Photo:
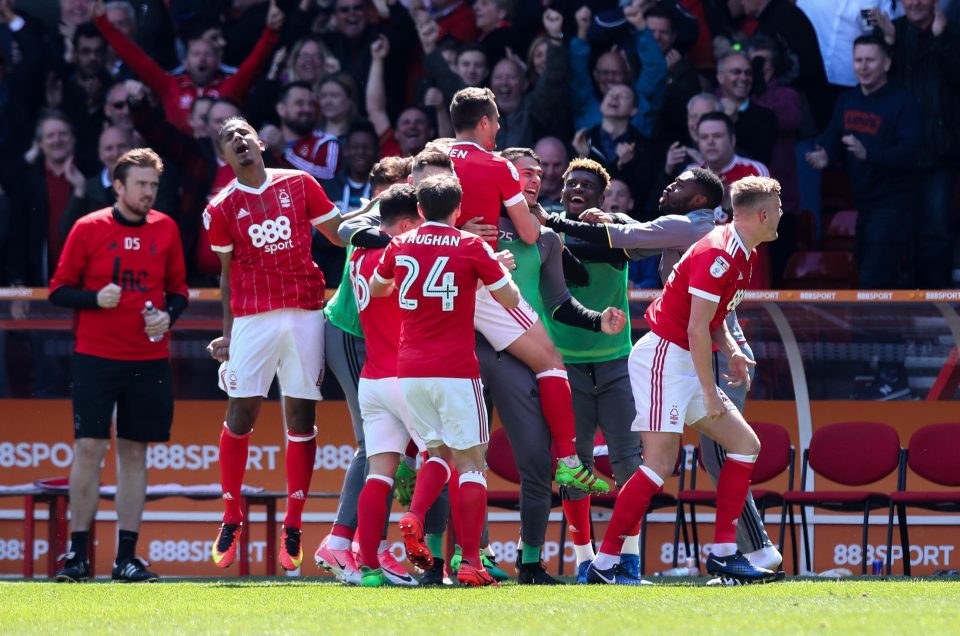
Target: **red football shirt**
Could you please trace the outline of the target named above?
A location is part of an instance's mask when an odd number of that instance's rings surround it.
[[[458,141],[451,146],[449,154],[454,164],[456,174],[459,179],[463,193],[460,215],[456,225],[461,226],[472,218],[483,217],[481,223],[497,226],[502,206],[508,207],[524,200],[519,179],[519,174],[511,162],[484,149],[474,142]],[[492,248],[497,249],[497,239],[488,242]]]
[[[320,309],[324,300],[325,282],[321,271],[312,258],[311,249],[312,227],[340,214],[315,179],[300,171],[267,169],[267,180],[258,189],[245,186],[234,180],[207,205],[203,218],[213,251],[233,253],[230,272],[231,310],[237,317],[286,308],[313,310]]]
[[[474,318],[477,281],[481,281],[488,289],[495,290],[508,283],[510,277],[495,258],[492,249],[479,237],[440,223],[425,222],[418,228],[394,238],[386,249],[374,274],[381,282],[396,281],[402,320],[397,369],[397,377],[479,378],[479,367],[475,352]]]
[[[337,137],[320,131],[315,132],[294,142],[288,144],[282,156],[282,161],[291,168],[305,171],[319,181],[332,179],[336,176],[340,161],[340,145]]]
[[[667,280],[662,294],[647,309],[645,317],[654,333],[662,338],[683,348],[689,350],[687,333],[691,312],[692,295],[719,303],[716,312],[710,323],[710,331],[714,330],[741,301],[750,281],[756,252],[748,252],[732,224],[716,228],[691,246],[676,265]]]
[[[368,281],[376,269],[386,248],[364,249],[354,250],[349,263],[349,273],[359,311],[359,318],[366,345],[366,355],[361,377],[371,379],[397,377],[397,363],[400,338],[400,327],[402,318],[396,291],[385,297],[371,298]]]
[[[117,360],[150,360],[169,358],[169,333],[158,343],[150,342],[144,331],[144,318],[141,313],[147,300],[160,310],[166,307],[165,294],[188,295],[181,239],[176,223],[165,214],[151,210],[142,225],[123,225],[115,219],[112,207],[93,212],[79,219],[70,231],[49,288],[51,293],[64,286],[87,290],[99,290],[111,282],[122,288],[119,306],[108,309],[82,309],[76,311],[74,325],[77,353]]]

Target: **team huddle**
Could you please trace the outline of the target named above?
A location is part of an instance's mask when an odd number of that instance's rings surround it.
[[[725,194],[717,176],[699,168],[683,172],[660,199],[661,217],[647,224],[598,210],[611,177],[602,166],[588,159],[572,160],[564,175],[563,214],[547,214],[537,202],[542,171],[534,151],[517,147],[494,153],[499,114],[490,89],[468,88],[457,93],[449,108],[456,138],[436,140],[412,160],[389,156],[375,165],[371,177],[373,200],[345,219],[313,178],[296,170],[266,170],[257,132],[241,117],[226,120],[216,142],[237,178],[207,205],[203,221],[222,266],[224,333],[207,348],[221,364],[218,381],[230,398],[219,446],[225,514],[211,557],[223,569],[235,561],[244,523],[240,500],[249,442],[261,403],[276,375],[281,388],[287,435],[286,469],[288,497],[280,555],[281,567],[293,571],[303,564],[302,513],[309,489],[316,448],[315,410],[326,360],[345,392],[359,448],[345,480],[336,522],[315,553],[316,561],[346,583],[364,586],[441,584],[447,574],[466,586],[494,585],[508,577],[497,565],[487,537],[488,397],[500,415],[521,478],[519,584],[558,584],[540,564],[553,486],[557,482],[576,551],[578,583],[646,585],[639,572],[640,526],[652,499],[675,469],[683,426],[690,425],[717,449],[715,463],[705,463],[717,486],[716,531],[706,568],[722,585],[776,581],[780,561],[749,495],[750,475],[761,445],[741,414],[754,363],[734,313],[751,278],[757,245],[776,239],[781,212],[778,182],[753,176],[731,184],[732,223],[715,227],[712,212]],[[633,345],[628,324],[627,264],[631,257],[659,254],[665,291],[646,311],[650,331]],[[611,486],[594,473],[594,439],[602,431],[619,494],[600,550],[594,553],[590,525],[590,495],[608,493]],[[310,252],[312,228],[348,250],[344,279],[326,307],[324,279]],[[398,522],[409,561],[423,573],[419,581],[392,557],[385,539],[394,495],[409,509]],[[455,537],[456,549],[444,551],[443,534]],[[417,473],[412,459],[422,452],[426,459]]]

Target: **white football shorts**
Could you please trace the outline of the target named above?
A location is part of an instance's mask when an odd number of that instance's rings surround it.
[[[320,387],[323,379],[324,361],[324,316],[322,310],[281,309],[273,311],[235,318],[232,329],[228,361],[220,365],[219,386],[231,397],[266,397],[274,377],[278,378],[282,395],[295,398],[321,400]]]
[[[632,431],[644,431],[682,433],[685,424],[693,424],[707,415],[703,400],[704,395],[689,351],[658,336],[652,332],[648,332],[635,344],[628,361],[629,374],[637,413],[632,425]],[[736,408],[719,387],[718,392],[728,411]]]
[[[443,445],[453,449],[464,450],[489,442],[489,424],[482,391],[482,384],[479,378],[399,378],[404,401],[410,414],[413,425],[426,447],[431,448]],[[369,455],[370,440],[366,438]]]
[[[476,306],[474,324],[475,330],[480,332],[497,352],[504,350],[539,320],[537,313],[522,297],[520,303],[515,309],[508,309],[498,302],[484,286],[476,291]]]
[[[411,418],[405,404],[399,380],[395,377],[372,379],[360,377],[358,384],[358,397],[361,413],[366,452],[368,457],[383,453],[405,453],[408,443],[412,438],[420,451],[425,450],[425,445],[411,422]]]

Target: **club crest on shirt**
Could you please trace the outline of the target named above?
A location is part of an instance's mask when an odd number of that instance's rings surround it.
[[[715,278],[720,278],[730,269],[730,263],[721,256],[717,256],[710,268],[710,274]]]
[[[281,208],[288,208],[292,206],[290,194],[285,190],[280,189],[278,193],[278,197]]]

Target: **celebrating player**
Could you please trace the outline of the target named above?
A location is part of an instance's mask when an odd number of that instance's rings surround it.
[[[77,582],[93,577],[88,557],[89,530],[96,513],[101,465],[109,444],[113,415],[116,411],[118,472],[117,479],[118,550],[111,578],[127,583],[159,579],[135,553],[146,492],[147,478],[146,454],[148,442],[168,442],[173,418],[173,397],[167,332],[187,304],[184,258],[177,224],[167,216],[152,209],[164,164],[152,150],[139,148],[124,153],[112,168],[117,204],[82,217],[70,231],[50,286],[50,301],[55,305],[77,309],[76,344],[73,360],[73,392],[75,456],[70,475],[71,548],[56,576],[58,581]],[[144,313],[146,301],[158,309]]]
[[[447,460],[453,460],[460,474],[457,515],[464,558],[456,577],[460,583],[473,586],[497,585],[480,561],[480,542],[486,511],[485,453],[489,434],[473,334],[476,289],[479,282],[508,310],[516,309],[521,300],[518,290],[487,244],[475,236],[452,227],[460,213],[462,191],[455,177],[438,176],[425,179],[417,188],[418,205],[426,222],[414,231],[393,239],[370,281],[372,297],[388,294],[396,278],[402,321],[397,370],[406,403],[415,427],[432,455],[419,475],[410,511],[401,518],[400,525],[410,560],[426,570],[433,562],[423,538],[423,516],[451,475]]]
[[[362,586],[375,587],[386,585],[416,585],[417,581],[408,574],[383,566],[381,555],[386,549],[382,533],[388,516],[391,490],[394,484],[394,476],[411,438],[423,449],[422,443],[411,424],[397,376],[397,360],[400,337],[401,313],[396,288],[389,296],[371,298],[367,282],[380,262],[384,248],[366,249],[360,248],[353,253],[348,267],[359,311],[359,317],[366,339],[366,358],[359,382],[358,392],[367,457],[367,477],[357,503],[358,515],[357,533],[360,550]],[[418,213],[416,193],[412,186],[404,184],[391,187],[380,198],[381,231],[392,238],[419,226],[422,220]]]
[[[693,168],[682,173],[665,188],[659,202],[659,210],[663,215],[649,222],[641,223],[623,215],[607,215],[591,209],[581,216],[602,223],[577,221],[551,214],[542,218],[547,226],[558,232],[622,251],[634,259],[660,255],[660,279],[665,283],[674,266],[690,246],[715,228],[715,209],[724,195],[724,186],[719,176],[706,169]],[[752,564],[773,570],[783,559],[770,539],[752,497],[749,493],[737,527],[737,543]],[[714,483],[718,479],[724,459],[723,449],[712,439],[701,433],[699,437],[704,466]],[[750,361],[755,359],[734,311],[726,317],[727,327],[742,352]],[[742,382],[739,386],[728,386],[725,390],[728,397],[742,414],[748,386]],[[726,368],[727,361],[722,351],[714,351],[714,369]],[[629,561],[625,566],[630,569]]]
[[[508,161],[492,153],[499,128],[499,116],[493,92],[488,89],[472,87],[457,91],[449,108],[457,139],[448,150],[464,192],[464,210],[457,224],[476,223],[488,226],[482,236],[491,247],[496,247],[498,217],[503,206],[523,243],[536,243],[540,232],[536,219],[530,212],[521,190],[517,169]],[[559,457],[555,478],[558,483],[597,493],[608,492],[609,484],[595,477],[578,459],[575,444],[575,426],[571,391],[563,361],[534,310],[524,300],[518,308],[508,311],[493,300],[488,292],[481,288],[477,293],[475,327],[497,351],[506,350],[534,371],[538,380],[541,406]]]
[[[745,583],[762,582],[775,578],[773,571],[755,566],[736,548],[736,524],[743,507],[760,444],[756,436],[714,380],[711,351],[712,344],[724,351],[729,361],[729,374],[722,375],[732,387],[750,382],[749,367],[752,363],[741,353],[723,320],[739,304],[749,283],[758,244],[775,240],[781,215],[779,182],[765,177],[748,177],[732,185],[733,222],[712,231],[685,252],[667,281],[662,295],[651,304],[645,316],[652,329],[636,343],[628,361],[637,414],[633,427],[643,432],[644,464],[621,489],[601,549],[587,572],[587,582],[634,585],[645,583],[624,569],[618,559],[624,535],[642,519],[653,495],[661,490],[664,479],[673,473],[683,427],[686,423],[719,443],[728,452],[717,483],[717,508],[713,551],[706,560],[706,571],[723,579]]]
[[[240,503],[242,482],[247,462],[249,440],[262,402],[275,375],[279,378],[287,429],[286,470],[288,494],[280,563],[287,570],[297,569],[302,561],[301,518],[316,455],[315,402],[321,399],[320,388],[323,369],[323,322],[324,277],[311,257],[311,226],[317,227],[333,243],[342,245],[336,233],[341,215],[314,179],[305,173],[293,170],[266,170],[263,160],[264,145],[251,125],[240,116],[225,120],[217,136],[219,150],[237,177],[209,203],[203,217],[212,248],[221,259],[221,289],[224,319],[223,335],[210,343],[207,350],[220,362],[220,386],[229,396],[226,418],[220,441],[220,468],[225,509],[223,524],[211,552],[214,563],[224,569],[234,562],[243,521]]]

